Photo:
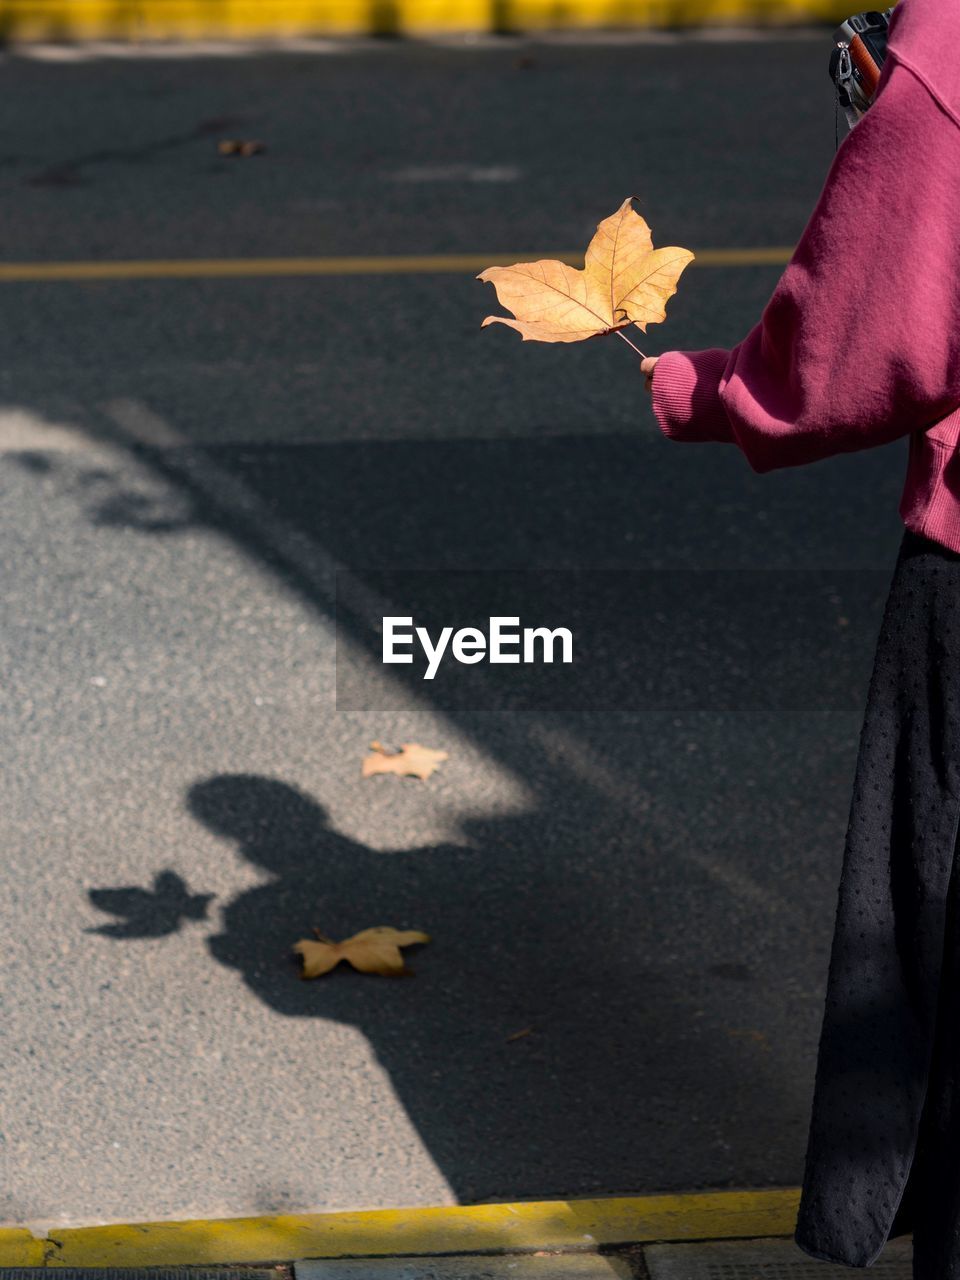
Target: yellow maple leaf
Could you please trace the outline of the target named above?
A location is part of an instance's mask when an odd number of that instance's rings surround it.
[[[579,270],[555,259],[486,268],[476,279],[494,284],[499,302],[517,317],[487,316],[480,327],[500,322],[519,331],[523,339],[550,342],[572,342],[613,332],[634,324],[646,333],[646,325],[664,321],[666,301],[676,292],[679,276],[695,255],[688,250],[674,246],[654,250],[650,227],[633,208],[631,195],[615,213],[601,222],[587,249],[584,268]]]
[[[431,938],[425,933],[411,930],[403,931],[387,926],[376,926],[362,931],[339,943],[326,938],[316,930],[317,940],[303,939],[294,944],[292,950],[302,958],[302,978],[315,978],[331,971],[342,961],[346,961],[360,972],[394,976],[407,972],[400,947],[429,942]]]
[[[425,780],[437,769],[440,763],[448,758],[448,753],[427,748],[415,743],[403,743],[399,752],[389,752],[378,742],[373,742],[369,745],[373,754],[364,758],[362,765],[362,775],[366,777],[382,773],[393,773],[403,776],[415,776]]]

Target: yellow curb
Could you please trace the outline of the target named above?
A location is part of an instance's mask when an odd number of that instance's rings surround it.
[[[6,1267],[33,1266],[43,1266],[48,1246],[44,1240],[36,1238],[29,1230],[22,1228],[0,1228],[0,1266]]]
[[[380,1256],[573,1249],[639,1243],[789,1236],[794,1232],[800,1188],[787,1188],[461,1206],[447,1206],[230,1219],[121,1224],[50,1230],[46,1240],[35,1239],[25,1229],[0,1230],[0,1265],[103,1267],[279,1262],[313,1257]]]
[[[549,256],[573,264],[583,264],[583,254],[563,253],[522,254],[349,256],[288,258],[133,260],[38,262],[0,262],[0,282],[68,282],[177,278],[181,279],[332,276],[449,273],[477,273],[497,260],[506,263]],[[787,264],[794,249],[788,247],[763,247],[757,248],[706,250],[698,252],[692,265],[732,267]]]
[[[160,40],[284,38],[330,34],[484,32],[494,29],[523,30],[681,26],[741,23],[777,25],[785,23],[839,21],[850,11],[844,0],[560,0],[346,0],[258,0],[121,0],[6,0],[2,7],[2,31],[9,40]]]

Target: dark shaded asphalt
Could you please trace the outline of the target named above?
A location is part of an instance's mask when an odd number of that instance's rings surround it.
[[[897,546],[905,443],[758,477],[732,446],[680,446],[660,438],[629,352],[613,340],[552,349],[479,327],[493,293],[468,277],[438,276],[0,285],[0,480],[4,585],[0,617],[4,984],[0,1221],[79,1222],[799,1183],[849,790],[874,639]],[[401,47],[235,59],[4,60],[0,192],[5,260],[465,252],[499,261],[584,246],[597,221],[634,192],[658,242],[702,248],[792,244],[804,226],[833,155],[833,122],[824,40],[605,46]],[[336,571],[362,596],[395,568],[604,570],[617,598],[605,651],[623,697],[551,702],[508,712],[459,708],[425,685],[384,673],[364,611],[340,610],[339,664],[367,709],[334,705]],[[757,321],[779,269],[691,267],[645,350],[732,344]],[[337,937],[378,922],[428,930],[411,981],[391,983],[349,973],[301,983],[287,949],[315,925]],[[451,758],[428,783],[359,777],[370,739],[440,746]],[[268,152],[244,161],[217,157],[219,136],[262,137]]]

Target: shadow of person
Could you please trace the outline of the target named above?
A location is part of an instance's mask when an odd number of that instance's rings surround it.
[[[583,965],[584,945],[571,940],[595,930],[604,913],[596,871],[575,851],[542,836],[543,815],[536,812],[469,824],[469,845],[448,844],[394,852],[375,852],[331,829],[324,806],[288,783],[249,773],[198,780],[187,792],[188,811],[216,835],[236,842],[240,856],[271,874],[268,881],[242,893],[224,908],[222,931],[207,942],[218,962],[236,970],[254,994],[283,1016],[323,1018],[357,1026],[364,1032],[431,1155],[461,1200],[590,1193],[609,1172],[610,1153],[643,1114],[636,1073],[622,1071],[631,1045],[661,1031],[635,999],[636,966],[617,967],[600,943],[592,944],[594,964]],[[432,943],[404,954],[415,975],[406,981],[360,974],[343,965],[321,979],[303,981],[291,945],[317,928],[337,939],[381,923],[430,933]],[[570,1116],[579,1117],[577,1142],[570,1144]],[[610,1020],[607,1000],[618,1010]]]
[[[698,976],[648,959],[650,938],[663,927],[655,913],[636,913],[637,886],[656,871],[647,849],[614,806],[592,804],[567,786],[565,803],[542,803],[520,812],[466,820],[463,841],[390,852],[374,851],[334,830],[321,803],[285,781],[254,774],[225,774],[198,780],[187,792],[188,812],[269,877],[224,906],[221,931],[207,940],[212,957],[235,971],[252,993],[280,1015],[353,1025],[365,1035],[431,1157],[461,1202],[578,1196],[663,1187],[663,1148],[649,1136],[650,1105],[664,1106],[671,1117],[671,1138],[691,1153],[673,1186],[693,1185],[703,1142],[688,1099],[711,1096],[718,1076],[743,1070],[742,1056],[724,1027],[698,1029],[692,1053],[690,1031],[678,1014],[678,986],[687,987]],[[317,928],[337,940],[375,924],[423,930],[432,942],[406,953],[414,977],[405,980],[361,974],[343,964],[322,978],[304,981],[291,946]],[[776,1062],[757,1057],[748,1086],[784,1102]],[[342,1105],[333,1097],[317,1099],[318,1108]]]

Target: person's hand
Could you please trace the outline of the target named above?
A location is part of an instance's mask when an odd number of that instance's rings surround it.
[[[644,357],[641,362],[641,372],[644,376],[645,380],[645,388],[652,393],[652,383],[654,370],[659,357]]]

